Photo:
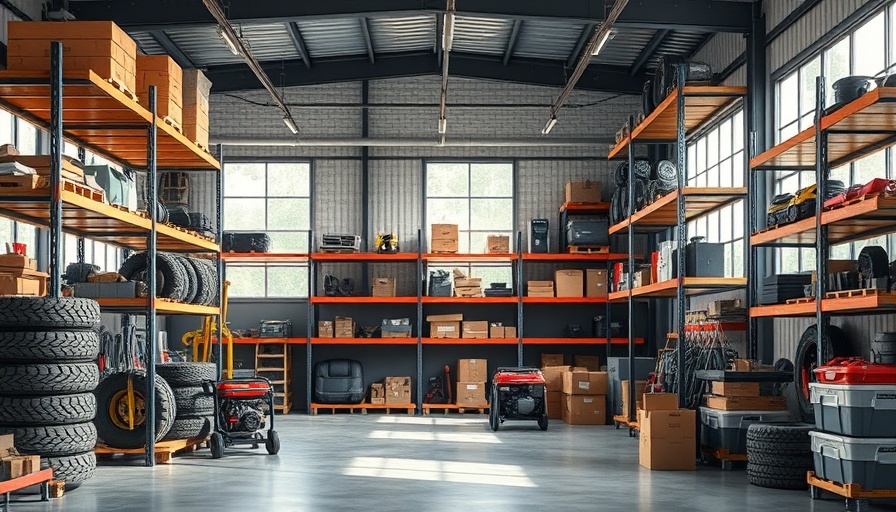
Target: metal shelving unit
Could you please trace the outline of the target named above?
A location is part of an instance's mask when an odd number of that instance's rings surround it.
[[[677,158],[678,177],[677,190],[665,196],[638,212],[634,211],[634,180],[630,178],[627,188],[629,211],[626,219],[610,228],[610,234],[626,234],[628,239],[628,269],[627,290],[614,292],[609,295],[610,302],[627,302],[629,318],[628,356],[631,376],[635,373],[634,360],[633,315],[634,301],[645,299],[675,299],[675,316],[674,323],[678,341],[678,382],[684,382],[683,373],[686,366],[685,333],[685,320],[688,296],[743,288],[747,283],[747,278],[700,278],[682,277],[633,289],[633,270],[635,266],[634,233],[655,233],[673,229],[679,254],[684,254],[687,237],[687,223],[710,213],[747,196],[748,188],[703,188],[687,187],[685,175],[687,171],[687,140],[746,94],[746,87],[692,86],[685,84],[687,73],[686,64],[678,69],[678,82],[673,92],[636,126],[634,116],[629,117],[629,135],[610,150],[609,159],[628,157],[629,170],[635,168],[635,145],[674,145]],[[676,275],[685,276],[685,258],[678,257]],[[630,396],[636,396],[635,381],[630,379]],[[631,402],[630,418],[636,414],[634,401]],[[679,395],[680,405],[684,405],[684,395]]]
[[[0,71],[0,102],[5,108],[39,126],[47,127],[49,133],[51,170],[49,188],[0,195],[0,213],[15,219],[49,229],[49,253],[50,293],[54,298],[61,295],[62,256],[60,252],[62,232],[66,232],[129,249],[147,250],[150,255],[147,299],[115,299],[99,300],[101,310],[108,312],[144,314],[147,318],[147,354],[156,355],[158,334],[156,314],[220,315],[220,308],[166,302],[156,297],[155,270],[157,250],[215,254],[220,266],[220,230],[217,241],[157,224],[155,217],[146,218],[104,204],[66,188],[62,180],[62,145],[65,138],[127,167],[145,169],[148,173],[147,204],[154,205],[157,201],[156,173],[157,167],[220,171],[220,162],[156,116],[156,87],[149,88],[148,109],[144,107],[95,73],[88,71],[64,72],[61,42],[52,42],[51,47],[51,63],[49,71]],[[146,411],[146,428],[145,465],[152,466],[155,462],[155,410],[150,406]],[[151,356],[146,363],[147,378],[146,401],[154,404],[155,359]],[[217,203],[220,229],[221,175],[218,171]]]

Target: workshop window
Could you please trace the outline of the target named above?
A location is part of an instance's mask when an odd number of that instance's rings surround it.
[[[271,238],[271,253],[309,253],[308,238],[311,227],[310,166],[309,162],[281,163],[260,163],[225,163],[223,168],[224,176],[223,205],[224,214],[223,223],[225,232],[264,232]],[[233,264],[226,265],[227,278],[231,283],[230,296],[236,298],[303,298],[308,296],[308,266],[304,264]]]
[[[744,187],[744,114],[741,110],[722,121],[706,134],[691,142],[688,148],[687,164],[687,186],[700,187]],[[689,223],[687,232],[689,237],[705,237],[705,242],[724,244],[725,277],[740,277],[744,275],[744,204],[742,200],[724,207]]]
[[[36,128],[6,111],[0,110],[0,144],[13,143],[22,155],[37,154],[38,138],[38,132]],[[13,242],[25,243],[27,247],[28,256],[35,257],[37,253],[37,227],[0,217],[0,243]]]

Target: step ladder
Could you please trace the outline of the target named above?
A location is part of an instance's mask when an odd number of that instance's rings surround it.
[[[289,413],[291,406],[291,359],[290,348],[287,343],[279,344],[260,343],[256,345],[255,362],[255,372],[257,376],[269,379],[272,383],[274,394],[274,410],[283,414]]]

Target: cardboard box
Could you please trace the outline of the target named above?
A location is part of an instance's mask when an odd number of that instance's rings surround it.
[[[554,297],[554,281],[527,281],[527,296],[534,297]]]
[[[715,409],[730,411],[769,411],[788,410],[785,397],[761,396],[748,397],[742,396],[730,397],[706,396],[706,406]]]
[[[430,241],[439,240],[452,240],[456,242],[459,237],[459,230],[457,224],[433,224],[431,227],[431,234]]]
[[[546,366],[541,369],[545,381],[546,391],[551,392],[562,393],[563,389],[563,373],[570,371],[571,366]]]
[[[385,404],[385,389],[383,383],[372,383],[370,386],[370,404]]]
[[[640,432],[639,437],[639,464],[651,470],[696,470],[696,414],[694,410],[678,409],[666,411],[662,410],[639,411],[638,416]]]
[[[601,186],[600,182],[594,181],[576,181],[566,183],[566,202],[571,203],[597,203],[601,202]]]
[[[378,297],[392,297],[396,296],[396,279],[392,278],[373,278],[371,285],[371,296]]]
[[[608,276],[606,270],[592,269],[586,269],[585,297],[607,297],[608,293]]]
[[[551,366],[564,366],[564,354],[541,353],[541,367],[543,368]]]
[[[477,288],[481,287],[481,278],[454,278],[454,286],[457,288],[463,288],[472,287]]]
[[[606,406],[606,395],[568,395],[564,395],[562,402],[563,404],[562,418],[564,422],[573,425],[603,425],[607,423]]]
[[[96,273],[92,273],[87,275],[86,280],[89,283],[122,283],[128,281],[122,276],[116,272],[98,272]]]
[[[574,269],[564,269],[555,271],[556,297],[583,297],[584,283],[584,276],[582,270]]]
[[[381,329],[380,336],[382,338],[408,338],[412,337],[412,331],[409,330],[400,332],[396,331],[389,331]]]
[[[455,397],[457,405],[476,406],[484,406],[487,404],[485,396],[485,382],[467,382],[458,380],[456,388],[456,393]]]
[[[0,470],[0,480],[7,480],[13,478],[17,478],[40,470],[40,455],[19,455],[14,444],[14,436],[11,434],[0,436],[0,461],[2,461],[2,470]]]
[[[446,314],[444,315],[427,315],[426,320],[430,322],[459,322],[463,320],[463,314]]]
[[[590,355],[574,355],[574,362],[573,366],[586,368],[589,371],[595,372],[600,371],[599,357]]]
[[[340,317],[336,316],[334,323],[334,338],[354,338],[355,332],[355,324],[352,318],[348,317]]]
[[[434,338],[455,339],[460,338],[461,328],[461,322],[457,321],[434,321],[430,323],[430,338]]]
[[[515,326],[505,326],[504,329],[504,338],[507,339],[514,339],[518,338],[517,329]]]
[[[659,410],[678,410],[678,393],[647,393],[642,396],[643,402],[643,409],[648,411]]]
[[[431,251],[441,253],[454,253],[458,252],[458,247],[459,247],[457,238],[453,240],[445,239],[440,239],[436,240],[431,240]]]
[[[651,269],[643,269],[634,273],[633,280],[633,287],[637,288],[653,284],[652,280],[652,276],[653,272]]]
[[[487,339],[489,335],[489,328],[488,321],[462,321],[462,338],[479,339]]]
[[[26,256],[15,254],[2,254],[0,257],[0,267],[7,267],[12,269],[37,270],[37,261]]]
[[[510,253],[510,237],[506,235],[501,235],[499,236],[487,236],[487,242],[486,253],[493,254],[506,254]]]
[[[563,413],[563,398],[564,396],[561,391],[548,391],[545,399],[547,411],[547,415],[549,419],[562,419]]]
[[[629,413],[630,402],[629,381],[624,379],[621,383],[622,415],[631,420]],[[637,395],[636,405],[641,405],[636,407],[636,411],[643,407],[643,402],[644,390],[648,381],[640,381],[635,381],[636,396]]]
[[[203,147],[207,148],[209,144],[209,98],[212,84],[199,69],[184,69],[182,86],[183,94],[183,129],[185,137]]]
[[[504,326],[500,325],[491,325],[489,328],[489,338],[498,338],[503,339],[505,336],[505,330]]]
[[[385,404],[406,404],[411,403],[411,377],[407,376],[401,377],[386,377],[383,382],[385,394]]]
[[[712,382],[712,395],[728,397],[756,397],[760,396],[760,384],[757,382]]]
[[[605,372],[593,372],[576,370],[575,367],[571,370],[563,373],[563,392],[568,395],[606,395],[608,391],[608,374]]]
[[[47,277],[42,277],[21,276],[5,274],[0,274],[0,295],[15,295],[44,296],[47,292],[47,286],[46,281]]]
[[[136,92],[142,104],[149,106],[148,93],[150,86],[155,86],[157,93],[157,115],[162,118],[169,117],[178,125],[182,125],[183,117],[182,113],[183,91],[182,87],[183,75],[182,70],[169,55],[148,56],[137,55],[137,63]]]
[[[457,361],[457,382],[485,382],[488,380],[487,359],[461,359]]]
[[[318,321],[318,337],[323,338],[333,338],[335,330],[334,329],[334,321],[325,320],[323,321]]]

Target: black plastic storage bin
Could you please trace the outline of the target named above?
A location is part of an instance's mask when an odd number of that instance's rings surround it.
[[[332,359],[318,362],[315,367],[314,395],[316,403],[331,404],[359,404],[364,400],[365,394],[362,366],[359,361],[344,359]]]

